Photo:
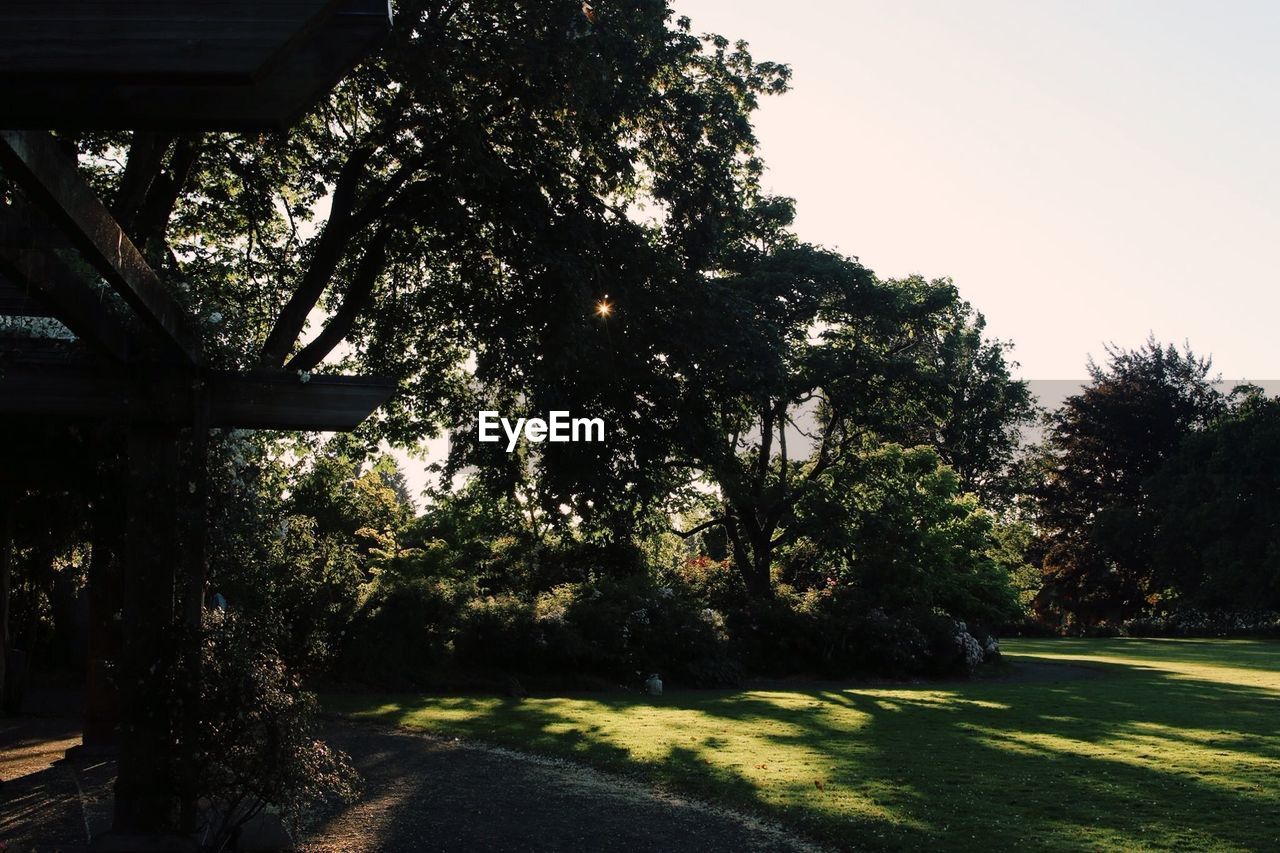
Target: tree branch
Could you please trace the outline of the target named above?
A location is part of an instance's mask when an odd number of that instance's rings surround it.
[[[127,233],[135,235],[133,226],[135,217],[155,179],[163,167],[163,159],[173,140],[172,136],[160,136],[153,133],[137,131],[133,135],[125,165],[112,207],[112,214]]]
[[[137,213],[133,231],[142,246],[151,243],[163,243],[169,220],[202,149],[201,136],[179,138],[175,144],[166,168],[155,176]]]
[[[681,531],[671,527],[669,531],[683,539],[687,539],[715,526],[725,524],[728,519],[724,516],[720,516],[696,526],[688,531]]]
[[[286,366],[288,370],[312,370],[349,334],[360,314],[368,305],[378,277],[382,272],[391,231],[389,227],[383,227],[374,237],[362,258],[345,294],[341,305],[319,334],[291,359]]]
[[[356,201],[357,191],[365,169],[374,152],[372,146],[355,150],[343,165],[335,182],[329,218],[321,235],[311,262],[300,283],[281,312],[269,334],[260,356],[260,366],[277,368],[283,364],[289,351],[304,328],[308,314],[315,306],[346,251],[352,231],[350,222]]]

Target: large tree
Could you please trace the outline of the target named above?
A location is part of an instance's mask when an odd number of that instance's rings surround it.
[[[1044,586],[1038,603],[1042,611],[1085,624],[1121,621],[1142,611],[1152,593],[1151,537],[1154,519],[1147,482],[1190,433],[1206,425],[1222,411],[1224,403],[1210,376],[1211,363],[1186,349],[1149,340],[1134,351],[1108,346],[1106,364],[1089,363],[1090,383],[1050,415],[1042,462],[1043,481],[1037,488],[1038,522],[1042,531]]]
[[[773,202],[761,196],[751,114],[762,95],[786,90],[787,67],[753,61],[744,44],[696,34],[662,2],[427,2],[398,2],[393,41],[379,56],[347,77],[325,104],[286,135],[258,137],[207,135],[199,138],[99,135],[81,142],[94,155],[95,179],[128,229],[186,290],[186,297],[203,316],[214,364],[305,372],[339,366],[398,378],[399,393],[365,429],[366,436],[410,443],[445,427],[455,430],[455,468],[473,467],[511,493],[529,476],[530,462],[474,443],[476,410],[497,401],[511,417],[563,408],[604,418],[610,427],[606,445],[558,445],[536,459],[540,508],[555,516],[563,503],[601,530],[628,530],[671,482],[664,472],[683,377],[663,359],[663,343],[687,334],[690,307],[709,304],[708,282],[740,247]]]
[[[1152,557],[1154,586],[1169,599],[1162,604],[1242,611],[1280,608],[1280,399],[1267,399],[1258,388],[1246,388],[1226,413],[1206,429],[1191,435],[1148,483],[1154,518]]]
[[[645,349],[650,327],[679,315],[678,293],[697,286],[746,224],[761,170],[749,117],[759,95],[786,89],[787,68],[753,61],[743,45],[696,35],[659,0],[516,2],[401,0],[390,44],[341,82],[327,100],[286,133],[268,135],[107,133],[67,136],[94,187],[184,307],[199,317],[208,367],[296,372],[301,383],[316,369],[391,375],[399,392],[365,429],[364,438],[412,442],[443,427],[474,425],[477,387],[540,407],[583,410],[611,421],[610,445],[546,457],[547,503],[562,498],[624,518],[628,496],[650,494],[650,461],[664,457],[662,433],[652,429],[674,386]],[[347,572],[346,546],[292,527],[298,533],[259,562],[305,562],[320,582]],[[163,677],[176,666],[154,667],[157,701],[138,705],[164,725]],[[234,503],[234,486],[214,481],[211,507]],[[225,532],[250,554],[261,530]],[[606,294],[617,309],[607,326],[593,312]],[[212,581],[231,583],[232,567],[214,562]],[[576,484],[588,470],[607,501]],[[244,512],[246,524],[275,514]]]
[[[530,385],[573,377],[583,386],[615,348],[592,311],[606,293],[619,306],[615,327],[647,321],[645,310],[670,310],[669,289],[690,283],[689,272],[712,268],[743,223],[761,172],[750,120],[758,96],[786,89],[787,67],[753,62],[745,47],[717,36],[698,37],[661,2],[598,3],[587,12],[580,2],[496,3],[398,2],[392,44],[344,80],[328,100],[287,134],[269,136],[109,134],[81,138],[98,184],[129,231],[169,268],[209,323],[205,329],[216,361],[308,372],[330,358],[402,378],[402,393],[379,425],[387,436],[410,438],[440,425],[440,414],[465,378]]]
[[[965,301],[953,300],[940,317],[937,332],[923,341],[919,358],[925,367],[924,384],[920,391],[924,403],[915,433],[905,436],[913,442],[935,447],[944,461],[960,476],[963,489],[977,495],[984,505],[1005,510],[1023,489],[1014,464],[1022,443],[1023,429],[1034,423],[1039,411],[1026,382],[1013,379],[1012,372],[1018,365],[1008,357],[1013,345],[986,336],[986,318]]]
[[[732,267],[714,281],[716,317],[708,317],[697,352],[688,353],[690,381],[682,402],[686,439],[677,460],[714,487],[708,519],[682,532],[685,536],[711,529],[723,531],[745,585],[756,598],[773,595],[775,557],[802,529],[794,523],[796,507],[873,441],[928,443],[966,464],[965,472],[976,484],[1006,465],[1018,421],[1030,410],[1025,387],[1010,378],[1001,346],[983,339],[981,323],[947,280],[880,281],[855,260],[799,243],[777,231],[732,259]]]

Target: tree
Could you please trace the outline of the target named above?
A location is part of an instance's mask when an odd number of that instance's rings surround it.
[[[1001,346],[983,340],[981,324],[948,281],[915,277],[898,281],[880,281],[854,260],[772,235],[754,255],[746,251],[736,259],[737,269],[716,281],[723,293],[701,349],[689,356],[698,387],[687,387],[684,420],[689,425],[682,451],[688,467],[714,484],[716,495],[707,520],[683,532],[687,536],[716,526],[724,531],[743,581],[753,596],[766,598],[772,595],[775,555],[796,537],[795,510],[811,490],[824,487],[844,462],[876,440],[930,443],[964,463],[972,480],[991,478],[1012,454],[1018,420],[1027,416],[1026,387],[1010,379]]]
[[[1007,358],[1013,345],[985,337],[986,319],[967,302],[956,300],[943,317],[939,333],[928,341],[933,346],[919,356],[927,366],[926,403],[918,434],[909,436],[914,442],[936,448],[944,461],[960,476],[963,490],[976,494],[984,505],[1006,508],[1021,489],[1013,464],[1021,443],[1023,428],[1035,422],[1038,410],[1026,382],[1012,379],[1011,370],[1018,365]]]
[[[344,436],[337,436],[307,458],[309,464],[291,481],[289,508],[293,513],[313,518],[321,530],[356,545],[367,554],[372,538],[379,535],[396,535],[412,517],[412,506],[404,503],[403,477],[391,456],[377,456],[367,466],[363,453]]]
[[[589,14],[577,0],[508,3],[402,0],[387,49],[346,78],[326,101],[287,133],[261,136],[96,133],[65,138],[79,148],[89,180],[183,306],[200,318],[208,367],[308,373],[333,367],[387,375],[400,383],[396,396],[362,437],[412,443],[433,431],[475,423],[473,387],[504,389],[539,406],[594,410],[618,424],[611,447],[548,455],[542,468],[548,506],[571,500],[581,513],[624,520],[654,492],[647,474],[665,446],[639,400],[663,400],[664,375],[645,370],[644,321],[674,315],[672,295],[715,264],[761,174],[749,117],[758,96],[786,89],[787,68],[753,61],[743,45],[695,35],[658,0],[599,3]],[[242,584],[236,601],[247,604],[278,578],[264,567],[306,565],[321,582],[348,575],[346,546],[297,526],[266,526],[282,508],[270,500],[237,507],[239,487],[219,481],[212,508],[253,527],[225,532],[234,547],[213,556],[213,580]],[[138,821],[162,826],[174,763],[159,754],[145,775],[154,807],[139,808]],[[159,732],[177,694],[157,675],[125,711],[154,717],[144,729]],[[620,307],[612,327],[597,323],[592,310],[606,292]],[[368,480],[354,510],[381,503],[380,485]],[[277,530],[297,551],[252,542]],[[254,558],[251,572],[230,562],[233,552]]]
[[[389,48],[343,81],[328,102],[289,133],[278,137],[207,136],[197,139],[101,136],[83,140],[86,151],[115,154],[127,144],[124,169],[101,168],[98,178],[128,228],[154,252],[164,253],[163,235],[200,312],[219,319],[206,330],[219,362],[308,372],[331,358],[402,380],[399,395],[371,430],[410,443],[426,432],[474,421],[469,384],[517,388],[539,404],[558,393],[564,403],[633,410],[614,382],[622,339],[639,334],[655,312],[670,312],[670,292],[689,283],[688,273],[714,265],[761,173],[749,117],[760,95],[786,89],[786,67],[752,60],[744,45],[692,34],[687,19],[672,25],[663,2],[597,3],[589,19],[578,2],[466,3],[400,2]],[[607,332],[592,311],[606,292],[619,309]],[[326,319],[309,341],[299,341],[317,308]]]
[[[783,578],[802,589],[838,590],[861,601],[864,608],[881,607],[889,612],[927,614],[938,610],[958,619],[994,627],[1012,618],[1019,610],[1008,569],[997,560],[996,518],[981,507],[975,495],[964,493],[961,477],[931,447],[874,446],[852,456],[816,488],[808,492],[796,510],[794,545],[783,556]]]
[[[1223,409],[1223,396],[1212,387],[1210,360],[1197,357],[1188,347],[1162,346],[1152,338],[1135,351],[1108,346],[1106,365],[1089,364],[1091,383],[1051,415],[1042,462],[1044,478],[1036,493],[1045,585],[1037,601],[1040,609],[1087,624],[1122,621],[1142,611],[1153,592],[1151,551],[1154,514],[1146,482],[1192,432],[1211,422]]]
[[[100,134],[80,139],[102,193],[115,200],[115,213],[208,321],[205,330],[214,365],[302,371],[342,366],[398,378],[398,395],[365,428],[365,436],[411,444],[444,428],[453,431],[456,470],[474,467],[511,493],[530,477],[529,467],[474,441],[477,405],[496,400],[511,417],[557,409],[589,412],[610,424],[608,445],[561,445],[536,455],[539,511],[555,521],[562,503],[601,535],[625,535],[672,484],[666,469],[680,379],[655,344],[684,331],[683,314],[771,203],[761,197],[751,113],[763,95],[786,91],[787,67],[753,60],[746,46],[717,36],[697,36],[660,1],[598,3],[587,16],[578,2],[460,4],[409,0],[397,4],[395,32],[387,50],[346,78],[322,107],[284,136],[178,138]],[[606,297],[615,310],[606,321],[594,312]],[[324,321],[304,343],[309,317]]]
[[[1167,605],[1233,610],[1280,609],[1280,399],[1267,399],[1258,388],[1245,388],[1228,412],[1202,431],[1191,434],[1148,483],[1155,522],[1152,544],[1153,587],[1168,595]]]

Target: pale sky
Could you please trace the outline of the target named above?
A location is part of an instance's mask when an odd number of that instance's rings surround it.
[[[881,276],[949,276],[987,318],[993,335],[1014,341],[1024,379],[1083,378],[1087,354],[1101,355],[1104,340],[1135,347],[1151,332],[1164,341],[1188,341],[1228,378],[1280,378],[1280,347],[1275,344],[1280,301],[1274,253],[1280,242],[1280,3],[1063,0],[956,2],[952,0],[794,0],[672,0],[677,13],[691,16],[695,29],[748,40],[755,56],[793,65],[793,92],[765,100],[756,120],[770,191],[798,199],[800,236],[858,256]]]

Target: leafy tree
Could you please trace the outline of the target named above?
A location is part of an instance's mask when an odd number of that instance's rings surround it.
[[[714,527],[723,530],[744,583],[756,598],[772,595],[774,558],[796,535],[795,510],[811,490],[825,487],[842,463],[872,439],[936,443],[940,450],[963,462],[972,480],[990,481],[1012,454],[1018,421],[1027,417],[1030,407],[1025,386],[1010,379],[1001,346],[983,340],[981,324],[947,280],[880,281],[854,260],[800,244],[783,236],[738,259],[738,272],[720,277],[719,319],[704,334],[711,337],[695,355],[697,384],[686,387],[683,419],[688,425],[682,460],[717,489],[707,520],[684,532],[688,536]]]
[[[955,618],[992,626],[1014,617],[1019,610],[1008,569],[997,558],[996,518],[981,508],[975,495],[964,493],[960,476],[942,461],[938,453],[927,447],[906,448],[888,443],[853,455],[817,488],[809,491],[796,511],[797,540],[783,556],[784,578],[801,588],[836,590],[859,598],[868,607],[880,607],[892,612],[944,612]]]
[[[1155,517],[1146,481],[1171,457],[1189,434],[1211,422],[1224,409],[1222,395],[1213,388],[1210,361],[1151,339],[1134,351],[1108,346],[1106,365],[1089,364],[1091,383],[1051,415],[1042,461],[1044,479],[1036,494],[1045,584],[1038,601],[1040,610],[1088,624],[1104,621],[1118,623],[1144,609],[1153,593],[1151,549]]]
[[[1155,521],[1152,556],[1154,589],[1169,591],[1169,604],[1227,610],[1280,609],[1280,440],[1280,399],[1268,399],[1255,388],[1247,390],[1232,408],[1209,427],[1186,438],[1181,447],[1148,482]]]
[[[404,503],[408,496],[404,487],[404,479],[392,456],[379,456],[367,465],[363,454],[342,437],[336,437],[304,461],[310,462],[290,485],[289,508],[293,513],[313,518],[321,531],[355,544],[366,554],[378,536],[395,535],[407,524],[412,514],[412,505]]]
[[[627,530],[668,484],[661,467],[674,425],[663,420],[679,380],[659,362],[653,342],[671,338],[685,298],[752,226],[761,170],[749,117],[760,96],[786,90],[788,68],[754,61],[745,47],[718,36],[697,36],[659,0],[596,3],[589,15],[577,0],[530,3],[454,3],[405,0],[397,4],[395,32],[386,50],[345,79],[324,105],[284,136],[183,138],[104,134],[79,139],[102,192],[113,199],[116,214],[208,322],[205,341],[216,365],[306,371],[333,364],[400,379],[400,391],[365,433],[408,443],[446,427],[473,438],[478,401],[500,396],[511,415],[565,408],[603,417],[610,426],[608,445],[561,445],[537,457],[540,495],[553,520],[564,502],[598,531]],[[493,478],[526,476],[473,442],[457,441],[456,467],[486,467]],[[605,296],[615,309],[607,322],[594,312]],[[308,317],[325,320],[304,343]]]
[[[929,347],[920,357],[927,367],[927,381],[923,389],[927,403],[915,441],[936,448],[944,461],[960,475],[964,490],[977,494],[986,506],[1007,507],[1022,489],[1013,464],[1021,443],[1022,429],[1036,420],[1038,410],[1026,382],[1012,379],[1011,370],[1017,366],[1006,357],[1013,345],[985,337],[986,319],[966,302],[957,300],[947,309],[937,334],[928,340]]]

